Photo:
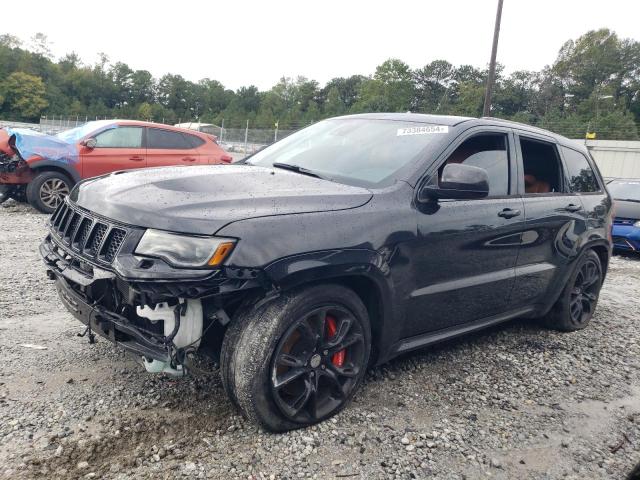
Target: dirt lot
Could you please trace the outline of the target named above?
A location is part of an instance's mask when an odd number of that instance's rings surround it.
[[[0,210],[0,478],[307,478],[570,479],[622,479],[640,457],[640,258],[614,257],[593,324],[583,332],[564,334],[545,330],[530,322],[518,321],[405,357],[370,371],[353,404],[334,419],[312,428],[281,435],[266,434],[239,417],[226,398],[216,373],[178,380],[148,374],[131,358],[102,338],[93,346],[75,335],[83,329],[60,305],[52,285],[46,278],[37,250],[48,217],[8,201]]]

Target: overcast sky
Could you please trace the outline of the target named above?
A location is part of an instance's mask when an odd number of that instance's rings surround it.
[[[324,84],[330,78],[358,73],[368,75],[388,57],[398,57],[416,69],[435,59],[445,59],[454,64],[471,64],[480,68],[488,63],[497,0],[385,0],[321,0],[275,1],[253,0],[203,1],[149,1],[123,0],[70,2],[34,1],[24,0],[20,5],[21,13],[3,21],[2,30],[28,40],[36,31],[47,34],[56,58],[74,50],[87,63],[95,63],[98,52],[105,52],[112,61],[123,61],[134,69],[146,69],[158,77],[165,73],[180,74],[193,81],[206,77],[219,80],[229,89],[252,84],[267,90],[281,77],[302,75]],[[606,27],[613,29],[622,37],[640,38],[640,0],[504,0],[504,6],[498,58],[509,72],[522,69],[537,70],[553,62],[562,43],[591,29]]]

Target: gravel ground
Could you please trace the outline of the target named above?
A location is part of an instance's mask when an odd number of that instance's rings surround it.
[[[640,258],[614,257],[593,323],[584,331],[568,334],[547,331],[530,322],[518,321],[407,356],[370,371],[354,402],[335,418],[316,427],[278,435],[265,433],[239,417],[225,397],[217,372],[178,380],[149,374],[119,349],[101,338],[94,346],[76,335],[83,329],[60,304],[36,251],[48,218],[10,201],[0,207],[0,464],[0,478],[288,478],[297,478],[580,479],[622,479],[640,459]]]

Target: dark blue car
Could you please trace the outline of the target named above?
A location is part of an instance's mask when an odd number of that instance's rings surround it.
[[[607,184],[608,189],[615,200],[615,218],[612,232],[614,249],[622,251],[640,252],[640,179],[616,179]]]

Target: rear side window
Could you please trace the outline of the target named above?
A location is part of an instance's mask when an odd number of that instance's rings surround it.
[[[589,192],[598,192],[600,188],[594,172],[585,156],[581,153],[570,148],[562,147],[563,154],[567,170],[569,186],[572,192],[588,193]]]
[[[543,194],[559,192],[563,191],[560,159],[555,144],[547,142],[521,137],[520,142],[524,173],[524,181],[525,193],[530,194]]]
[[[142,148],[142,140],[143,128],[139,127],[134,127],[124,126],[107,130],[100,133],[95,136],[96,142],[96,147],[103,148]]]
[[[450,155],[445,163],[441,168],[439,174],[441,175],[445,165],[455,163],[474,166],[482,168],[487,172],[489,179],[489,196],[503,196],[508,195],[509,183],[509,160],[507,150],[507,142],[506,135],[502,134],[481,134],[472,137],[466,140]]]
[[[147,148],[152,149],[189,149],[193,148],[192,145],[182,133],[166,130],[154,128],[149,128],[147,136]]]
[[[183,134],[191,146],[193,148],[197,148],[201,146],[205,143],[205,140],[199,137],[193,135],[187,134]]]

